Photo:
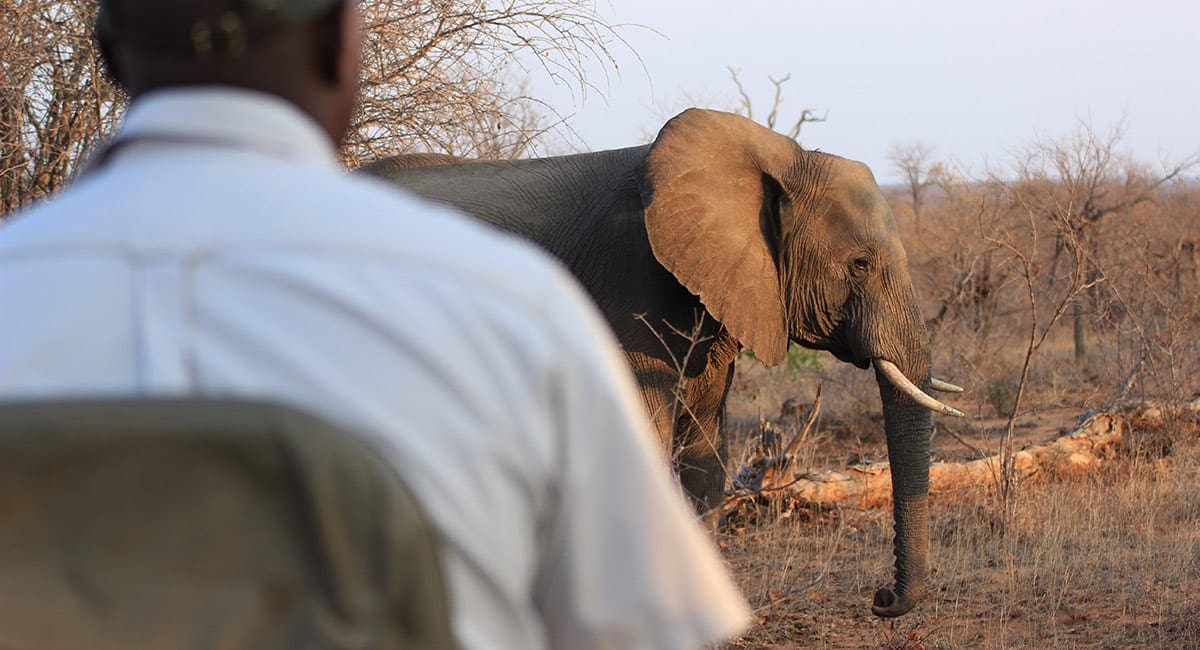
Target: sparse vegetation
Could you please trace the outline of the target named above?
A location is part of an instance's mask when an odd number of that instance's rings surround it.
[[[788,348],[785,364],[790,376],[798,379],[806,369],[821,370],[823,356],[821,352],[806,349],[792,342]],[[749,359],[755,358],[752,351],[744,348],[740,356]]]

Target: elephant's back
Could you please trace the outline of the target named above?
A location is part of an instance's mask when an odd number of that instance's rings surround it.
[[[438,154],[410,154],[382,159],[356,170],[385,180],[429,200],[449,205],[530,240],[569,263],[586,232],[615,217],[614,211],[626,211],[632,205],[640,210],[636,177],[646,147],[565,156],[505,161],[483,161]]]
[[[362,173],[389,180],[406,170],[471,162],[471,159],[464,158],[447,154],[431,153],[407,153],[383,158],[364,165],[354,170],[357,173]]]

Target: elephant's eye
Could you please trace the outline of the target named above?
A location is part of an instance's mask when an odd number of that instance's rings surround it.
[[[853,260],[851,271],[855,277],[862,277],[869,273],[871,268],[871,262],[869,258],[865,257],[859,257]]]

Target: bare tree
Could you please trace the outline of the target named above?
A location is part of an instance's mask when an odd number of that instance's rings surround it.
[[[808,108],[803,109],[797,119],[784,131],[778,123],[780,109],[784,103],[783,86],[792,78],[790,73],[778,78],[767,76],[773,87],[773,96],[763,123],[769,128],[799,142],[799,137],[804,124],[825,122],[828,117],[828,111],[818,117],[816,111]],[[740,78],[740,71],[733,68],[728,68],[731,80],[735,84],[739,96],[739,100],[737,112],[751,119],[756,119],[754,115],[754,105]]]
[[[1029,310],[1027,324],[1028,337],[1015,393],[1011,402],[1004,434],[1001,441],[999,474],[996,478],[1005,520],[1012,514],[1018,488],[1014,446],[1016,423],[1021,413],[1035,359],[1051,332],[1078,296],[1088,288],[1080,272],[1072,273],[1068,286],[1058,295],[1051,297],[1049,310],[1038,309],[1047,299],[1039,289],[1037,254],[1039,247],[1038,213],[1025,194],[1010,187],[1008,193],[1014,207],[1026,218],[1027,230],[1021,234],[1007,228],[996,233],[995,224],[978,223],[981,237],[1009,255],[1006,262],[1016,268],[1016,272],[1023,282]],[[1075,258],[1077,269],[1082,263],[1081,258]]]
[[[533,66],[553,81],[590,87],[586,66],[592,60],[616,67],[612,48],[625,45],[613,29],[603,20],[589,0],[368,0],[362,4],[368,36],[364,54],[363,97],[345,155],[348,167],[398,152],[426,151],[485,158],[510,158],[530,153],[542,137],[563,124],[563,117],[550,107],[529,96],[524,83]]]
[[[932,146],[922,142],[914,142],[907,144],[895,144],[890,148],[887,157],[902,175],[907,185],[917,231],[921,231],[921,216],[926,190],[934,184],[934,177],[935,164],[932,159],[934,150]]]
[[[1006,265],[996,263],[996,246],[980,236],[977,224],[993,220],[1003,208],[1002,199],[994,184],[978,182],[946,173],[938,173],[935,178],[939,191],[938,200],[931,204],[931,214],[938,225],[912,238],[913,246],[905,246],[914,256],[919,255],[919,271],[928,278],[929,295],[940,295],[940,307],[927,324],[933,332],[939,331],[949,322],[961,321],[980,336],[988,334],[1001,297],[1001,288],[1007,283],[1009,270]],[[937,168],[946,169],[939,162]]]
[[[8,0],[0,9],[0,217],[56,190],[67,180],[98,135],[111,131],[122,111],[124,98],[102,72],[91,32],[96,6],[95,0]]]
[[[1006,254],[1002,263],[1014,269],[1024,286],[1024,297],[1028,305],[1025,352],[1001,447],[1000,494],[1007,513],[1016,492],[1013,443],[1015,424],[1023,409],[1034,361],[1058,323],[1069,314],[1074,321],[1075,358],[1081,362],[1086,352],[1082,331],[1086,314],[1081,306],[1089,299],[1093,317],[1104,317],[1101,298],[1129,307],[1124,292],[1107,270],[1109,261],[1145,266],[1150,262],[1146,245],[1135,247],[1108,237],[1110,221],[1126,227],[1127,238],[1146,231],[1138,222],[1144,215],[1137,208],[1157,203],[1166,185],[1196,165],[1196,158],[1155,169],[1139,164],[1120,147],[1125,131],[1121,122],[1102,135],[1086,124],[1069,137],[1051,141],[1041,140],[1017,155],[1009,175],[993,174],[987,183],[1000,188],[1013,213],[1011,219],[997,218],[979,224],[980,236]],[[1155,343],[1139,322],[1133,330],[1141,351],[1125,379],[1119,382],[1118,395],[1124,397]],[[1132,259],[1124,259],[1119,249],[1132,248]],[[1163,300],[1158,307],[1171,309]],[[1047,236],[1054,241],[1040,244]]]
[[[1087,307],[1098,320],[1106,316],[1103,287],[1105,278],[1098,260],[1106,243],[1103,223],[1110,218],[1134,219],[1134,208],[1157,199],[1163,186],[1196,166],[1200,159],[1194,156],[1174,164],[1164,164],[1158,169],[1137,163],[1122,146],[1126,130],[1123,120],[1100,135],[1090,125],[1081,123],[1075,133],[1063,139],[1038,141],[1025,151],[1016,167],[1017,181],[1011,186],[1014,195],[1028,211],[1052,227],[1055,241],[1048,280],[1051,284],[1064,279],[1057,273],[1063,258],[1071,259],[1065,271],[1066,281],[1072,286],[1087,286],[1088,305],[1077,299],[1072,305],[1076,362],[1082,362],[1086,356],[1085,322]]]

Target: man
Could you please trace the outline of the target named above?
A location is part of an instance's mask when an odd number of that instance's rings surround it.
[[[337,169],[334,146],[348,130],[359,71],[359,20],[355,3],[335,0],[101,0],[100,35],[107,62],[133,98],[125,123],[76,184],[57,198],[11,221],[0,233],[0,399],[95,395],[198,395],[266,398],[300,406],[371,439],[384,449],[422,501],[442,544],[458,641],[466,648],[683,648],[710,643],[737,633],[749,617],[744,603],[668,477],[611,336],[570,278],[545,256],[466,219]]]

